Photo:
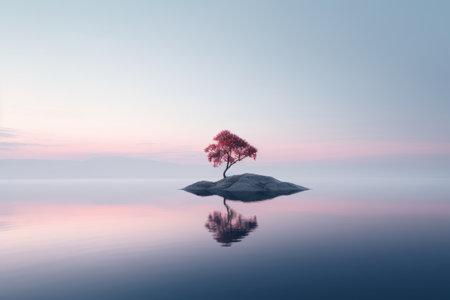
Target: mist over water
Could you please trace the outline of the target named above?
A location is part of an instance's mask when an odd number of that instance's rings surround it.
[[[201,197],[178,190],[195,180],[144,179],[74,180],[0,180],[0,262],[0,298],[5,299],[211,299],[249,299],[311,298],[318,299],[444,299],[449,297],[450,254],[450,185],[448,179],[299,179],[291,180],[312,190],[260,202],[246,203],[227,200],[215,196]]]

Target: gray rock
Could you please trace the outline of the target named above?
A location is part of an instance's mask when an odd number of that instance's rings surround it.
[[[231,176],[220,180],[216,182],[200,181],[186,187],[182,190],[201,196],[218,195],[230,200],[251,201],[259,201],[273,198],[282,195],[287,195],[307,190],[307,188],[288,182],[282,182],[272,177],[246,173],[246,174]]]

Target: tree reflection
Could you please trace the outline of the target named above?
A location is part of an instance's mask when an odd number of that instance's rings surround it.
[[[226,203],[226,199],[224,197],[223,202],[227,210],[227,215],[223,214],[219,211],[215,211],[209,214],[205,227],[211,232],[213,233],[213,238],[223,246],[228,248],[232,243],[239,242],[252,231],[257,228],[257,223],[256,216],[249,218],[245,218],[240,214],[230,208]]]

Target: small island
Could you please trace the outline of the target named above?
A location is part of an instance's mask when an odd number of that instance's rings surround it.
[[[236,175],[227,177],[215,182],[205,181],[200,181],[185,187],[183,190],[201,196],[218,195],[230,200],[251,201],[259,201],[274,198],[278,196],[291,194],[307,190],[307,188],[288,182],[283,182],[269,176],[265,176],[254,174],[246,173],[241,175]]]

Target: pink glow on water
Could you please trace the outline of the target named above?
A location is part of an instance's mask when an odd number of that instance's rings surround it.
[[[192,220],[201,220],[205,218],[195,206],[173,209],[147,205],[83,205],[35,204],[28,202],[18,206],[10,207],[11,214],[2,218],[2,222],[8,225],[5,231],[0,231],[3,243],[0,247],[0,253],[15,253],[14,259],[4,263],[1,267],[15,269],[21,266],[29,266],[43,259],[70,259],[93,252],[102,251],[108,254],[108,249],[117,249],[114,251],[127,251],[119,245],[130,247],[159,247],[168,240],[177,240],[182,239],[185,232],[195,231],[198,224]],[[27,253],[31,252],[38,253],[32,257],[20,255],[20,249],[26,249]],[[61,252],[62,245],[66,251]]]

